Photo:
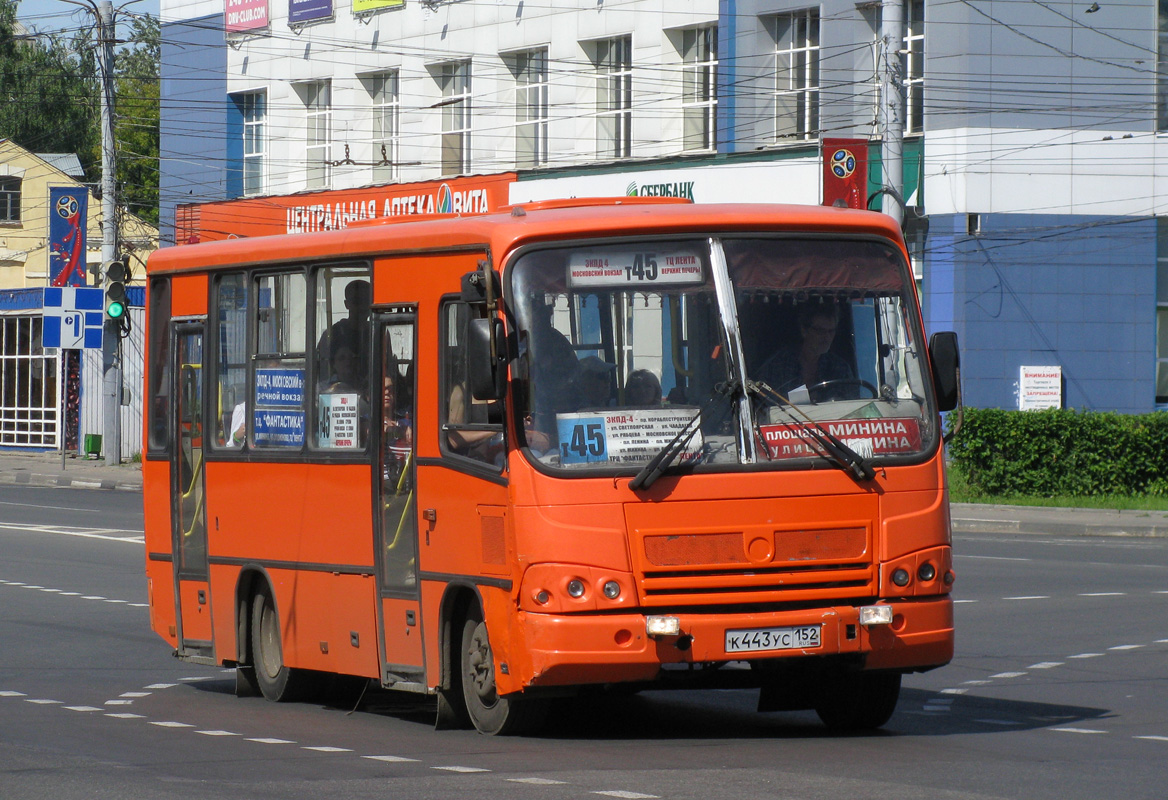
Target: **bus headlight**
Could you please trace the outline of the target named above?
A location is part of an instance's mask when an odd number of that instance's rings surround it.
[[[867,627],[877,625],[890,625],[893,620],[893,610],[891,606],[883,605],[867,606],[860,607],[860,624]]]
[[[680,622],[679,618],[671,616],[646,616],[646,631],[648,636],[652,637],[675,636],[680,635]]]

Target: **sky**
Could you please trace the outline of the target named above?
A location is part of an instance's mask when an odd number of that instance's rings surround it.
[[[78,5],[60,0],[19,0],[17,17],[25,26],[44,32],[75,29],[90,23],[90,15]],[[140,0],[136,3],[125,0],[113,0],[115,11],[122,9],[129,12],[150,14],[157,17],[159,13],[159,0]],[[90,0],[79,0],[87,5]]]

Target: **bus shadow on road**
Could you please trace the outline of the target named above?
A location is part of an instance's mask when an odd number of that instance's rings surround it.
[[[576,697],[551,700],[546,724],[533,737],[559,740],[648,739],[771,739],[864,738],[976,735],[1055,728],[1072,728],[1089,731],[1113,714],[1109,709],[969,695],[944,695],[928,690],[902,689],[897,709],[890,721],[879,730],[845,734],[828,730],[812,710],[757,713],[757,690],[655,691],[592,691]],[[433,729],[437,701],[432,697],[368,686],[364,690],[350,682],[324,682],[302,701],[328,710],[389,718]],[[191,684],[198,691],[234,695],[234,679],[207,681]]]

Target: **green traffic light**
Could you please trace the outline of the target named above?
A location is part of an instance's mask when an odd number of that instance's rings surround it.
[[[125,306],[123,302],[113,301],[109,303],[106,310],[107,315],[110,319],[117,320],[121,319],[125,313]]]

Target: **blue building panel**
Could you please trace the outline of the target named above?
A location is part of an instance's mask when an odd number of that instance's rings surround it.
[[[956,329],[961,341],[964,402],[971,407],[1017,408],[1020,366],[1059,365],[1063,369],[1065,406],[1143,414],[1154,409],[1156,238],[1155,219],[1006,214],[980,216],[979,233],[971,235],[966,215],[931,216],[925,263],[925,320],[930,330]]]

